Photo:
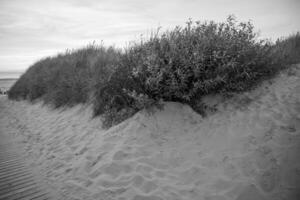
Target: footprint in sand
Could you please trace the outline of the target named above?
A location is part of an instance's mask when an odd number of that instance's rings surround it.
[[[140,188],[143,192],[147,194],[151,192],[152,192],[158,188],[158,185],[155,180],[151,180],[153,181],[147,181],[143,183],[141,188]]]
[[[255,163],[251,157],[247,155],[248,156],[245,156],[241,158],[237,161],[237,166],[240,170],[241,174],[242,174],[247,177],[253,177],[257,176],[258,172],[258,170],[255,165]]]
[[[97,178],[100,174],[106,175],[113,179],[119,178],[118,177],[122,174],[127,174],[133,171],[133,164],[129,163],[121,163],[113,161],[113,162],[109,164],[105,164],[97,169],[91,172],[89,176],[93,178]]]
[[[177,184],[190,184],[195,183],[198,185],[202,184],[209,180],[210,177],[208,175],[205,169],[200,168],[195,166],[194,166],[189,169],[185,171],[179,173],[179,183]]]
[[[112,159],[115,160],[125,160],[125,159],[127,160],[132,158],[132,155],[129,153],[125,152],[121,150],[118,151],[114,154]]]
[[[144,179],[146,178],[140,175],[135,175],[132,180],[132,183],[133,187],[140,189],[143,193],[147,193],[146,194],[151,192],[157,189],[158,187],[158,185],[156,181],[154,180],[150,180]]]
[[[162,171],[155,171],[154,175],[158,178],[162,178],[166,177],[166,172]]]
[[[256,166],[260,169],[265,169],[273,167],[273,168],[277,166],[277,161],[274,155],[273,156],[273,152],[272,148],[269,147],[265,145],[266,146],[262,146],[258,147],[252,155]]]
[[[153,168],[147,165],[145,165],[139,164],[136,168],[136,172],[140,173],[141,174],[145,177],[149,178],[153,178],[152,177]]]
[[[278,169],[274,168],[271,168],[271,169],[263,171],[258,177],[258,182],[260,187],[263,191],[269,193],[267,192],[272,192],[278,184],[280,180],[279,173],[278,174]]]
[[[139,175],[135,175],[132,180],[132,182],[133,186],[137,188],[141,187],[141,185],[145,182],[145,178],[143,176]]]

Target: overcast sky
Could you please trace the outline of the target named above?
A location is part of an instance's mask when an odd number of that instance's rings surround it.
[[[34,62],[43,57],[61,52],[68,48],[70,49],[84,46],[95,41],[99,44],[102,39],[105,45],[109,45],[114,44],[120,47],[125,46],[130,41],[138,39],[141,34],[147,35],[153,30],[160,26],[164,28],[171,28],[177,25],[183,25],[188,18],[195,20],[207,20],[224,21],[229,14],[234,14],[239,20],[246,21],[251,19],[255,26],[256,30],[261,32],[261,37],[274,39],[283,36],[287,36],[300,30],[300,0],[183,0],[80,0],[0,0],[0,71],[23,71]]]

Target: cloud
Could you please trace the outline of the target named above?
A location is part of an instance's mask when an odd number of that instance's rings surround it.
[[[66,49],[81,47],[95,40],[97,42],[104,41],[104,44],[109,45],[114,44],[118,46],[123,46],[132,40],[136,39],[142,34],[147,34],[159,26],[161,26],[166,29],[171,28],[177,25],[183,25],[188,18],[196,20],[211,20],[222,21],[230,14],[236,14],[238,19],[245,20],[252,19],[256,28],[261,31],[263,37],[278,38],[276,37],[287,35],[300,29],[300,26],[297,20],[300,16],[297,10],[300,6],[299,0],[255,0],[251,1],[229,0],[213,0],[209,1],[201,0],[154,0],[150,1],[130,0],[53,0],[49,1],[31,0],[0,0],[0,70],[21,69],[25,69],[32,63],[42,57],[64,51]]]

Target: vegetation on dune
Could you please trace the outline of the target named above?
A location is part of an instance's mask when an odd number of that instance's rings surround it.
[[[131,116],[139,110],[158,104],[161,100],[182,102],[191,105],[196,111],[200,111],[199,99],[204,95],[215,93],[226,93],[247,91],[257,85],[260,81],[272,76],[288,64],[300,62],[300,34],[298,33],[285,39],[280,39],[274,44],[266,40],[258,40],[253,25],[249,22],[237,22],[233,16],[229,16],[224,23],[208,22],[196,22],[188,21],[184,27],[177,27],[170,31],[153,35],[146,41],[141,41],[130,46],[122,51],[113,47],[107,48],[93,44],[79,50],[67,52],[56,56],[43,59],[32,65],[10,90],[9,99],[28,99],[32,101],[36,99],[42,99],[47,103],[52,104],[57,107],[66,105],[70,106],[91,101],[94,107],[94,114],[104,116],[104,125],[107,127],[120,122]]]
[[[297,33],[286,38],[282,38],[277,40],[275,45],[274,46],[274,51],[275,51],[279,52],[276,54],[278,61],[284,64],[292,64],[299,63],[300,61],[300,32],[297,32]]]

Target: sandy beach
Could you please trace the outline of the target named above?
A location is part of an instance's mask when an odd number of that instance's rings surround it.
[[[197,114],[188,106],[179,103],[165,102],[163,110],[142,111],[120,124],[107,130],[101,129],[101,118],[92,118],[92,109],[87,105],[79,105],[69,109],[62,109],[54,110],[38,102],[33,104],[23,101],[10,101],[4,96],[0,96],[0,131],[13,135],[26,150],[24,155],[33,168],[40,171],[51,189],[55,190],[64,200],[208,200],[296,200],[300,198],[300,65],[282,73],[272,80],[264,82],[259,88],[247,93],[236,95],[231,99],[215,105],[218,111],[210,114],[204,118]]]

